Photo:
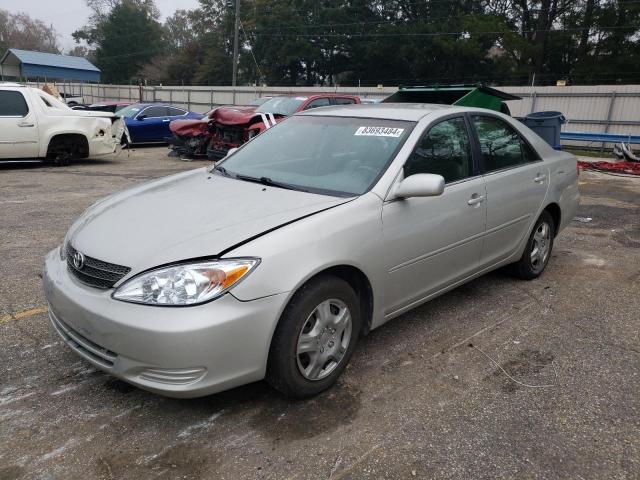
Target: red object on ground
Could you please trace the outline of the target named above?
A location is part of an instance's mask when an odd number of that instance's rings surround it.
[[[616,163],[608,162],[587,162],[579,161],[578,164],[579,168],[583,169],[607,172],[634,175],[640,175],[640,163],[636,162],[614,162]]]

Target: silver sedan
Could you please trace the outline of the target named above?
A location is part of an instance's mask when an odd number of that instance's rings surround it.
[[[70,348],[96,366],[139,387],[169,396],[194,398],[263,379],[288,396],[313,396],[332,385],[344,370],[361,336],[408,310],[492,270],[505,266],[521,279],[537,278],[550,259],[554,239],[573,217],[579,202],[576,159],[570,154],[554,150],[530,130],[510,117],[489,110],[416,104],[326,107],[299,114],[266,131],[213,167],[185,172],[117,193],[92,205],[71,227],[62,245],[45,257],[44,283],[52,324]]]

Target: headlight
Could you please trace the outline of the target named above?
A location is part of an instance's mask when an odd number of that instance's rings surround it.
[[[223,294],[248,275],[251,270],[259,263],[259,259],[224,259],[178,265],[162,268],[144,273],[127,281],[113,293],[113,298],[118,300],[135,303],[164,306],[183,306],[200,304],[211,300]]]

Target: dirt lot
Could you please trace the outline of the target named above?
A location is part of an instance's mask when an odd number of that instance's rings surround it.
[[[580,215],[594,219],[589,223],[574,222],[558,239],[547,271],[538,281],[520,282],[500,272],[487,275],[393,321],[364,338],[339,385],[312,401],[286,401],[262,382],[198,400],[173,400],[146,393],[99,372],[73,354],[53,332],[45,312],[40,273],[44,253],[60,244],[73,219],[98,198],[144,181],[205,164],[168,158],[164,148],[146,148],[102,160],[87,161],[64,168],[0,165],[0,412],[0,479],[149,478],[207,478],[216,479],[519,478],[640,479],[640,180],[585,172],[581,178],[582,203]]]

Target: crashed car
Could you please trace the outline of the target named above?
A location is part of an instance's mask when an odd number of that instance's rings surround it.
[[[190,119],[181,119],[170,122],[169,127],[172,135],[168,139],[170,145],[171,151],[170,155],[192,158],[199,156],[207,156],[212,136],[212,131],[215,127],[213,122],[214,112],[221,110],[231,109],[236,112],[252,113],[261,105],[272,97],[264,97],[256,99],[246,106],[230,106],[218,107],[206,113],[203,118],[198,120]]]
[[[121,119],[108,112],[72,110],[67,104],[42,90],[15,83],[0,83],[0,160],[41,159],[57,165],[68,165],[70,161],[114,153],[120,137],[127,134],[124,123]]]
[[[103,102],[95,103],[88,105],[80,105],[72,107],[73,110],[94,111],[101,111],[115,113],[131,105],[134,102],[128,101],[107,101]]]
[[[204,155],[213,159],[220,159],[225,157],[231,148],[236,148],[295,113],[319,107],[337,105],[360,104],[360,99],[356,96],[337,94],[314,94],[312,95],[290,95],[273,97],[256,108],[252,106],[242,106],[220,107],[209,112],[205,120],[201,122],[190,122],[178,121],[170,123],[170,128],[174,136],[171,143],[178,154],[187,156]]]

